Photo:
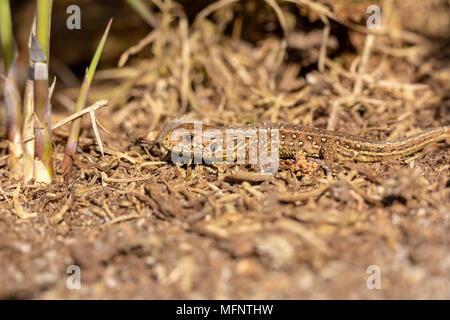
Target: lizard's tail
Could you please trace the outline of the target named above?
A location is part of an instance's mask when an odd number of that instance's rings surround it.
[[[386,141],[386,144],[391,144],[392,146],[391,152],[387,152],[391,155],[402,156],[407,156],[412,154],[422,149],[426,146],[431,143],[442,141],[450,138],[450,126],[445,126],[427,130],[412,136],[408,137],[398,140],[390,141]]]

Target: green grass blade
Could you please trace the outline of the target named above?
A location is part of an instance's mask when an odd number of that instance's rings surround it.
[[[38,40],[42,47],[44,53],[48,62],[49,56],[50,30],[50,24],[51,0],[38,0],[37,11],[37,33],[36,35]]]
[[[14,49],[13,36],[11,16],[9,0],[0,0],[0,36],[5,66],[5,74],[7,75],[14,58]]]
[[[46,58],[45,60],[48,67],[50,56],[50,34],[51,20],[52,0],[37,0],[37,6],[36,29],[36,35],[37,39],[41,46],[43,53]],[[51,125],[52,105],[51,103],[49,104],[44,104],[45,107],[46,119],[41,119],[43,125],[48,128],[49,132],[50,139],[52,139],[52,133],[50,129]],[[35,108],[40,107],[35,104]],[[47,91],[48,89],[48,80],[47,82]],[[36,88],[36,81],[35,83],[35,90]]]
[[[112,17],[109,21],[104,33],[98,46],[94,56],[89,67],[88,77],[89,87],[92,81],[99,61],[101,55],[106,41],[110,30],[111,25],[113,21]]]
[[[93,78],[101,55],[109,33],[113,19],[111,18],[107,26],[89,67],[86,71],[86,73],[77,101],[75,109],[75,113],[80,111],[86,105],[88,93]],[[62,170],[64,175],[69,174],[72,168],[73,164],[73,160],[70,154],[75,154],[77,146],[80,131],[81,123],[81,117],[72,121],[71,127],[68,139],[62,164]]]

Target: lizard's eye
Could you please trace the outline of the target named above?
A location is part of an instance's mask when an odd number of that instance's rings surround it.
[[[166,144],[175,145],[189,145],[192,143],[193,139],[191,133],[186,130],[182,129],[178,129],[180,130],[175,130],[173,131],[165,137],[168,140],[164,140],[168,143]]]

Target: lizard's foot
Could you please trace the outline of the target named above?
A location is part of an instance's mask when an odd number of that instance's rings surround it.
[[[288,170],[294,172],[297,177],[306,177],[304,176],[316,177],[323,176],[323,172],[322,172],[320,164],[317,163],[308,158],[304,153],[299,153],[295,155],[294,159],[287,159],[282,162],[280,168]]]

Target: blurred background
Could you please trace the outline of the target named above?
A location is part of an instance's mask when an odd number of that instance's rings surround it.
[[[58,68],[68,68],[80,78],[89,62],[110,17],[114,18],[113,27],[100,63],[100,68],[116,66],[120,55],[128,48],[138,42],[152,29],[125,0],[55,0],[53,6],[51,40],[51,54]],[[400,27],[448,44],[450,39],[450,2],[446,0],[428,0],[424,1],[406,0],[404,1],[392,1],[395,5],[395,14]],[[282,30],[275,13],[263,0],[248,0],[238,2],[232,5],[232,11],[226,16],[214,15],[210,18],[227,20],[226,34],[231,35],[233,31],[233,25],[229,19],[242,19],[241,38],[254,44],[271,35],[282,36]],[[27,41],[36,3],[29,0],[14,0],[11,5],[14,23],[13,27],[21,50],[20,60],[25,64],[26,59],[24,47]],[[317,2],[330,7],[338,14],[356,23],[364,22],[367,16],[365,10],[369,4],[380,4],[382,1],[367,1],[321,0]],[[305,8],[299,8],[292,3],[280,2],[286,14],[291,15],[290,22],[295,23],[295,29],[306,33],[312,30],[323,28],[323,23],[314,13]],[[348,31],[337,23],[332,22],[331,34],[339,41],[339,50],[354,50],[361,45],[354,39],[347,39]],[[210,0],[176,1],[191,23],[200,11],[216,1]],[[82,14],[81,30],[70,30],[66,28],[67,7],[74,4],[79,5]],[[150,1],[144,1],[155,14],[160,14],[159,8]],[[301,15],[306,19],[298,19]]]
[[[281,159],[279,174],[261,179],[251,166],[240,166],[237,178],[233,167],[176,166],[165,158],[163,150],[145,138],[179,116],[215,124],[235,126],[261,121],[282,122],[341,131],[373,139],[390,140],[411,136],[428,128],[450,125],[450,1],[446,0],[317,0],[180,1],[142,0],[148,10],[144,15],[130,6],[131,0],[54,0],[50,52],[50,79],[57,78],[53,104],[53,123],[72,114],[82,78],[110,18],[115,19],[89,93],[89,104],[107,98],[109,105],[95,113],[98,121],[110,132],[100,132],[106,154],[101,153],[88,116],[84,116],[74,169],[64,180],[60,170],[69,128],[69,123],[54,131],[56,179],[50,186],[19,185],[7,172],[7,146],[4,138],[0,143],[0,197],[0,298],[18,298],[291,299],[295,298],[330,299],[404,299],[449,298],[450,254],[448,248],[450,200],[449,152],[446,143],[437,143],[409,158],[366,165],[352,163],[330,168],[307,160]],[[16,0],[12,2],[13,25],[20,52],[19,58],[22,88],[28,70],[27,41],[36,1]],[[69,264],[79,264],[83,271],[83,290],[67,290],[65,270]],[[372,33],[366,27],[368,5],[380,6],[383,31]],[[383,273],[382,290],[367,290],[367,266],[378,264]],[[67,7],[74,4],[81,8],[81,30],[66,29]],[[0,136],[5,137],[3,94],[0,90]],[[17,218],[17,207],[34,215],[29,220]]]

